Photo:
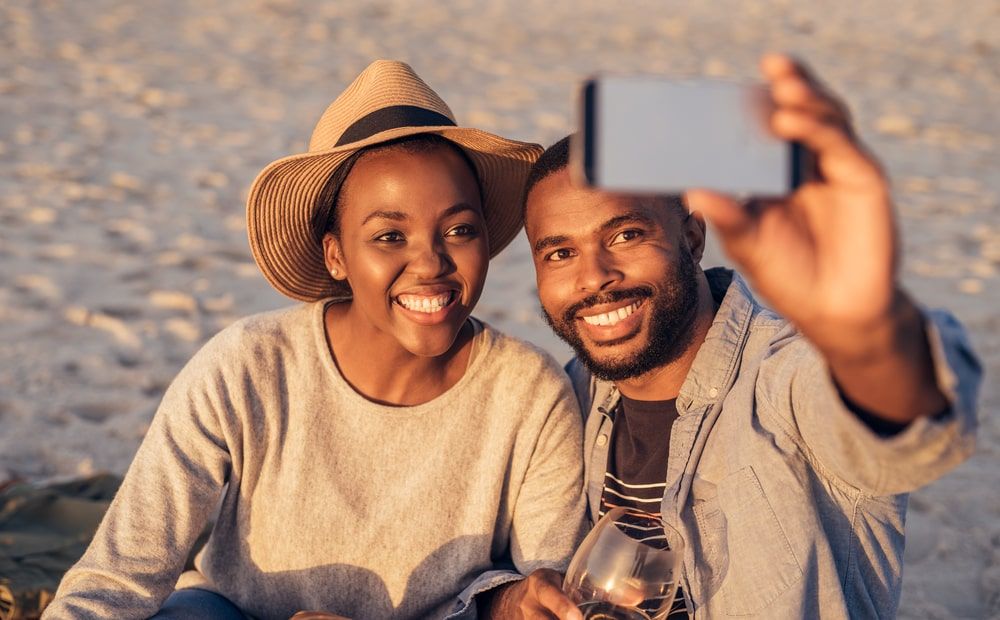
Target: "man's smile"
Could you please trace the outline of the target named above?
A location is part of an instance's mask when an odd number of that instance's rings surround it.
[[[589,308],[585,311],[580,312],[578,317],[589,325],[612,326],[624,320],[633,314],[642,304],[642,300],[637,300],[629,303],[619,304],[609,309],[603,309],[595,313],[593,308]]]
[[[645,299],[634,299],[590,307],[577,314],[579,329],[587,334],[588,339],[598,346],[610,346],[619,344],[634,337],[640,330],[642,318],[646,306]]]

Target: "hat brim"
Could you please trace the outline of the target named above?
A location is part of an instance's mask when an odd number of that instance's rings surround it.
[[[270,284],[282,294],[300,301],[314,301],[333,296],[348,297],[326,271],[322,250],[313,235],[311,223],[318,196],[332,173],[358,149],[415,134],[437,134],[460,146],[475,165],[482,188],[484,216],[491,257],[495,256],[510,243],[522,227],[522,192],[530,167],[543,150],[539,145],[506,139],[477,129],[451,126],[401,127],[378,133],[364,140],[323,151],[288,156],[271,163],[257,176],[250,189],[247,204],[247,226],[250,247],[257,265]]]

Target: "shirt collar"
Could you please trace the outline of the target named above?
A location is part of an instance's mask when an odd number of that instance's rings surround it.
[[[710,328],[698,352],[679,393],[677,407],[680,414],[688,410],[714,404],[724,396],[735,377],[740,353],[747,335],[752,318],[759,308],[747,284],[740,275],[727,268],[712,268],[704,271],[714,299],[721,301]]]

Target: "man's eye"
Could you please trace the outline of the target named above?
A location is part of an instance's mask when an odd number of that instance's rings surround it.
[[[565,248],[561,248],[552,252],[545,256],[544,260],[549,261],[560,261],[565,260],[572,257],[573,254],[571,250]]]
[[[616,234],[612,241],[612,245],[631,241],[639,238],[643,236],[643,231],[636,229],[628,229]]]
[[[466,224],[460,224],[450,229],[446,234],[446,236],[455,237],[466,237],[475,236],[478,232],[474,226]]]
[[[403,235],[397,231],[389,231],[378,235],[375,239],[375,241],[389,243],[397,243],[403,241],[404,239]]]

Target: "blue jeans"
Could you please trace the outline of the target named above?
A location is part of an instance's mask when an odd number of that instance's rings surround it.
[[[166,600],[160,610],[150,620],[199,620],[203,619],[222,620],[248,620],[246,616],[231,602],[221,595],[205,590],[193,588],[188,588],[175,591]]]

